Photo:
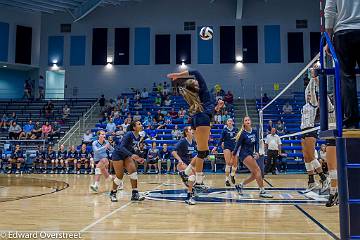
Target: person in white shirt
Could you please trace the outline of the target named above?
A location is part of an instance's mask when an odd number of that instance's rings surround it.
[[[91,145],[92,144],[93,136],[93,135],[90,130],[87,130],[85,134],[84,132],[83,139],[82,143],[87,145]]]
[[[276,175],[277,165],[277,161],[280,154],[281,156],[281,147],[282,143],[280,138],[276,133],[276,129],[272,127],[270,135],[268,134],[265,140],[265,147],[267,150],[267,161],[266,168],[265,172],[267,173],[272,172],[273,175]]]
[[[282,108],[284,114],[292,114],[293,108],[292,110],[292,106],[288,103],[290,102],[285,102],[287,103],[283,106],[283,110]]]
[[[110,134],[116,131],[116,124],[114,123],[112,118],[110,118],[110,119],[106,126],[106,133],[110,133]]]
[[[149,96],[147,91],[145,87],[141,93],[141,98],[144,99],[148,98]]]

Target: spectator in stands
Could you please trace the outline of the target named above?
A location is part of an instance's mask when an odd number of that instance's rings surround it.
[[[57,168],[60,162],[61,169],[61,173],[64,173],[64,170],[65,162],[67,158],[67,151],[64,146],[63,144],[61,145],[60,145],[59,149],[58,149],[56,162]]]
[[[217,111],[214,116],[214,122],[217,124],[221,124],[222,118],[220,111]]]
[[[45,82],[44,77],[40,75],[38,85],[39,95],[39,99],[44,99],[45,97]]]
[[[21,134],[22,130],[20,126],[21,125],[18,125],[16,121],[13,121],[11,126],[10,126],[8,130],[9,134],[9,139],[16,140],[18,139],[20,134]]]
[[[173,130],[171,132],[173,140],[179,140],[181,139],[183,135],[181,130],[179,128],[178,130],[178,125],[175,125]]]
[[[29,81],[30,80],[25,80],[24,87],[24,91],[23,98],[26,99],[30,99],[31,97],[32,87]]]
[[[42,173],[42,166],[44,159],[44,146],[42,146],[38,145],[37,147],[35,159],[34,159],[32,167],[32,172],[35,173]]]
[[[33,130],[32,131],[31,140],[33,140],[41,138],[42,132],[42,125],[41,127],[40,122],[36,122]]]
[[[281,147],[282,143],[279,136],[276,133],[276,129],[272,127],[270,135],[268,134],[265,140],[265,148],[267,151],[267,163],[265,169],[265,173],[266,173],[272,172],[273,176],[277,174],[277,168],[278,164],[277,161],[280,154],[281,156]]]
[[[264,93],[263,97],[262,98],[262,103],[265,104],[269,102],[270,100],[268,96],[267,97],[267,93]]]
[[[24,151],[21,149],[19,144],[18,143],[13,151],[12,151],[10,159],[9,169],[8,173],[11,173],[12,169],[12,165],[15,164],[16,164],[16,174],[19,174],[20,172],[21,163],[22,165],[25,161],[24,156]]]
[[[282,121],[280,120],[279,119],[276,126],[277,132],[279,135],[284,135],[285,133],[285,127]]]
[[[164,116],[161,112],[161,110],[158,110],[154,117],[158,123],[161,119],[163,119]]]
[[[115,112],[114,114],[113,121],[115,124],[117,128],[123,123],[123,121],[120,116],[118,112]]]
[[[45,124],[42,125],[42,139],[47,139],[49,135],[52,131],[52,127],[48,121],[46,121]]]
[[[172,102],[172,101],[169,96],[166,96],[164,103],[164,106],[170,106]]]
[[[178,112],[178,117],[180,118],[184,118],[184,117],[186,114],[186,109],[185,111],[183,107],[182,106]]]
[[[162,94],[164,89],[163,85],[161,84],[163,83],[159,83],[157,87],[157,92],[160,94]]]
[[[124,97],[121,101],[122,107],[122,112],[124,113],[128,111],[129,107],[129,101],[125,95]]]
[[[272,120],[269,120],[268,123],[266,134],[270,134],[273,127],[273,123]]]
[[[63,112],[62,117],[64,121],[68,119],[69,118],[71,109],[69,108],[67,104],[65,104],[65,106],[63,108]]]
[[[9,125],[9,120],[6,114],[7,113],[4,113],[0,121],[0,126],[1,130],[6,130]]]
[[[116,127],[115,123],[114,123],[112,118],[111,117],[106,126],[106,133],[109,134],[110,134],[116,131]]]
[[[117,131],[116,132],[116,136],[120,141],[122,139],[125,133],[125,131],[122,126],[119,126]]]
[[[91,146],[92,144],[93,139],[93,135],[91,131],[89,130],[88,130],[83,134],[82,143],[83,144],[84,144],[88,146]]]
[[[148,93],[146,88],[144,88],[141,93],[141,99],[147,99],[149,97],[149,93]]]
[[[283,106],[282,111],[283,109],[283,114],[291,114],[293,113],[293,109],[289,102],[285,102],[287,103]]]
[[[164,117],[165,123],[166,124],[172,124],[172,118],[170,114],[171,113],[166,113],[168,114]]]
[[[128,113],[126,119],[125,117],[125,121],[131,122],[132,120],[132,118],[131,113]]]
[[[227,121],[227,120],[231,118],[231,116],[227,113],[229,112],[225,110],[224,113],[221,118],[221,122],[225,124]]]
[[[224,102],[231,105],[232,103],[233,105],[233,95],[230,90],[229,90],[224,97]]]
[[[142,117],[139,113],[139,111],[136,111],[135,115],[133,117],[133,121],[140,121],[141,123],[141,119]]]
[[[13,112],[10,117],[8,121],[9,121],[9,126],[11,126],[13,121],[17,121],[15,122],[19,121],[17,120],[17,116],[15,112]]]
[[[129,126],[131,122],[131,118],[126,118],[123,124],[121,125],[124,131],[127,132],[128,126]]]
[[[83,165],[85,169],[85,172],[83,173],[88,174],[90,171],[89,167],[90,163],[90,159],[92,158],[91,152],[87,150],[87,146],[86,144],[82,144],[80,151],[78,153],[77,169],[77,174],[80,174],[81,166]]]
[[[151,150],[150,148],[148,152],[147,159],[146,159],[148,170],[147,168],[147,173],[150,173],[151,169],[152,165],[153,167],[154,165],[155,173],[157,173],[159,172],[157,166],[158,160],[160,159],[159,154],[159,150],[157,148],[155,140],[153,143],[152,141],[152,145]]]
[[[159,155],[158,165],[159,173],[161,173],[161,167],[163,163],[166,163],[167,168],[166,169],[166,173],[164,174],[168,174],[170,173],[171,161],[170,159],[171,155],[170,150],[169,152],[167,144],[163,144],[162,148]]]
[[[78,158],[78,153],[74,145],[73,145],[70,147],[69,148],[66,161],[65,160],[66,169],[67,173],[70,173],[70,164],[73,165],[74,174],[76,171],[77,164]]]
[[[20,139],[28,139],[30,138],[32,134],[32,130],[34,129],[34,123],[33,125],[31,118],[28,123],[23,126],[23,131],[20,133],[19,138]]]
[[[155,125],[151,125],[150,128],[145,131],[149,139],[154,140],[156,140],[157,136],[157,130],[155,129]]]
[[[148,151],[145,147],[145,144],[142,140],[139,144],[139,148],[135,151],[135,154],[139,156],[141,158],[146,159],[147,157]],[[144,174],[146,171],[146,160],[144,163]],[[140,164],[136,161],[135,160],[136,169],[138,169],[138,164]]]
[[[137,110],[143,109],[142,108],[142,103],[139,101],[137,101],[134,105],[134,109]]]
[[[53,143],[54,137],[57,137],[59,140],[61,132],[61,126],[57,123],[59,122],[55,121],[52,126],[52,129],[49,135],[51,143],[52,141]]]
[[[160,107],[162,103],[162,99],[160,95],[161,94],[157,94],[157,96],[155,98],[155,105]]]
[[[173,107],[169,112],[170,116],[174,119],[178,118],[178,114]]]
[[[139,101],[141,96],[140,91],[138,90],[135,91],[134,100]]]
[[[53,113],[54,105],[51,101],[47,101],[49,102],[44,106],[45,117],[47,118],[51,117]]]
[[[106,100],[103,94],[102,94],[99,100],[100,112],[103,112],[105,110],[105,106]]]

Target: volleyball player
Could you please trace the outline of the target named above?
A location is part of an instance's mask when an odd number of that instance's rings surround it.
[[[72,145],[69,149],[65,163],[67,173],[69,173],[70,169],[69,167],[70,163],[73,164],[74,168],[74,173],[76,173],[76,169],[78,158],[78,152],[76,150],[74,145]],[[81,172],[77,173],[80,174],[80,173]]]
[[[216,152],[217,148],[221,145],[223,150],[225,162],[226,162],[225,171],[225,184],[227,187],[231,186],[229,178],[229,174],[231,176],[231,180],[232,184],[235,184],[235,176],[238,164],[238,159],[231,153],[234,151],[235,143],[235,137],[238,133],[238,129],[234,126],[234,121],[230,118],[226,121],[226,125],[222,131],[221,137],[218,144],[218,147],[214,147],[212,151],[214,153]],[[231,169],[231,175],[230,172],[230,171]]]
[[[261,171],[256,161],[259,157],[259,144],[258,135],[255,129],[253,129],[251,124],[251,120],[249,116],[245,116],[243,120],[243,125],[241,130],[237,133],[236,138],[236,143],[233,153],[232,151],[233,156],[239,155],[240,161],[251,171],[251,175],[241,183],[234,186],[240,195],[242,194],[243,187],[249,183],[255,180],[260,188],[259,196],[263,198],[272,198],[273,196],[269,194],[265,191]]]
[[[64,173],[64,167],[67,156],[67,151],[64,146],[63,143],[62,146],[61,144],[57,153],[57,157],[56,166],[57,164],[57,167],[60,162],[61,169],[61,173]]]
[[[81,148],[78,154],[77,168],[77,172],[80,172],[81,166],[82,165],[84,165],[85,170],[85,174],[88,174],[88,168],[90,164],[90,159],[92,158],[91,151],[90,153],[87,149],[87,145],[86,144],[82,144]]]
[[[105,131],[101,130],[98,133],[98,140],[94,141],[92,144],[93,153],[94,155],[93,160],[96,165],[95,172],[95,181],[90,187],[94,192],[98,192],[99,185],[99,181],[102,174],[106,180],[112,180],[112,176],[110,175],[108,171],[109,163],[108,155],[109,151],[113,151],[114,149],[109,143],[106,139],[106,135]],[[122,182],[118,185],[122,186]]]
[[[46,154],[46,161],[47,163],[51,163],[51,173],[53,174],[54,172],[56,160],[56,153],[53,149],[51,145],[49,145],[48,148],[48,150]],[[45,172],[47,168],[47,167],[46,165],[45,168]]]
[[[124,168],[126,169],[129,175],[132,188],[132,194],[131,201],[141,201],[145,199],[145,197],[140,195],[137,188],[138,180],[137,170],[134,161],[137,161],[143,164],[144,160],[134,153],[138,148],[139,143],[141,139],[140,133],[142,130],[142,125],[140,121],[134,121],[130,123],[127,132],[122,139],[121,142],[116,145],[115,149],[112,154],[113,165],[115,172],[116,176],[113,181],[112,189],[110,194],[110,198],[112,202],[118,202],[116,194],[118,185],[121,184],[124,173]]]
[[[179,86],[179,91],[189,105],[189,113],[191,116],[191,126],[195,131],[194,135],[197,145],[197,155],[191,162],[184,171],[188,177],[192,171],[192,168],[195,167],[195,183],[194,187],[205,190],[206,188],[203,182],[204,177],[203,168],[204,159],[206,159],[209,154],[209,148],[208,144],[211,130],[210,123],[214,110],[219,111],[224,106],[224,102],[220,100],[215,108],[214,100],[210,94],[205,81],[201,74],[197,71],[184,71],[179,73],[172,73],[167,75],[168,78],[172,79],[174,85]]]
[[[196,204],[196,203],[193,197],[193,186],[195,182],[195,172],[193,168],[187,178],[184,172],[187,168],[191,161],[195,152],[196,148],[196,144],[194,140],[193,134],[193,130],[189,127],[185,127],[183,133],[183,138],[176,144],[173,152],[172,153],[173,157],[178,161],[177,169],[182,180],[185,185],[188,189],[187,196],[185,203],[192,205]]]
[[[308,174],[308,186],[305,192],[311,191],[317,188],[319,186],[315,181],[314,174],[318,173],[320,177],[320,181],[322,185],[321,193],[329,187],[330,181],[323,172],[320,162],[316,159],[314,154],[317,136],[317,130],[313,130],[302,135],[301,145],[305,163],[305,167]],[[303,107],[301,113],[302,114],[300,127],[302,131],[305,131],[314,128],[316,115],[317,114],[318,104],[316,93],[317,86],[319,81],[316,73],[316,69],[312,68],[311,71],[311,77],[310,81],[305,90],[305,97],[306,103]]]

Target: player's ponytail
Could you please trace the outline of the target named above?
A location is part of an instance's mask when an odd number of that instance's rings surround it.
[[[250,117],[248,116],[244,116],[243,120],[242,121],[242,125],[240,130],[235,137],[235,140],[238,141],[239,140],[241,135],[245,128],[245,126],[244,122],[245,118]]]

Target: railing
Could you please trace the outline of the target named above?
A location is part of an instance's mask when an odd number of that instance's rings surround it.
[[[97,108],[99,101],[98,99],[84,115],[83,114],[82,121],[81,130],[83,131],[90,126],[88,126],[88,120],[89,118],[91,123],[93,121],[93,117],[94,113],[98,110]]]

